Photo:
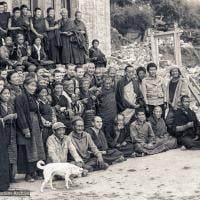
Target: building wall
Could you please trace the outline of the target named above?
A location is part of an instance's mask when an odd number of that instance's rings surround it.
[[[88,32],[89,38],[91,43],[93,39],[98,39],[100,42],[100,47],[103,51],[108,57],[111,53],[111,33],[110,26],[111,28],[110,21],[110,1],[108,0],[79,0],[78,3],[78,10],[82,11],[83,15],[83,19],[86,25]]]

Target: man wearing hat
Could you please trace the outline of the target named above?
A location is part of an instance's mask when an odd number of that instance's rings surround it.
[[[70,137],[66,135],[65,134],[65,125],[61,122],[57,122],[53,124],[52,128],[53,130],[53,134],[48,138],[47,142],[48,156],[47,154],[48,162],[58,163],[63,162],[67,162],[68,160],[68,153],[69,151],[71,155],[74,159],[77,165],[81,166],[83,162],[83,161],[77,152],[76,149],[73,144]]]
[[[104,170],[108,168],[108,164],[104,162],[102,155],[102,154],[98,149],[94,143],[89,133],[85,132],[84,129],[84,123],[82,118],[78,116],[75,116],[72,122],[74,131],[69,135],[77,151],[83,160],[84,162],[83,168],[88,170],[90,172],[96,170]],[[92,154],[90,152],[91,150]]]

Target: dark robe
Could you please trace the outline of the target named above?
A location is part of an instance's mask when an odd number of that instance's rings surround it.
[[[65,107],[66,110],[70,108],[70,104],[67,99],[64,95],[62,95],[59,97],[54,94],[52,96],[52,106],[55,107],[56,115],[58,121],[64,123],[64,124],[66,127],[66,133],[69,134],[72,130],[72,125],[70,117],[68,113],[69,112],[61,111],[60,109],[61,107]]]
[[[44,36],[44,38],[42,40],[42,45],[44,48],[45,52],[48,52],[49,47],[49,43],[48,38],[46,32],[46,30],[45,19],[42,17],[38,19],[35,16],[34,18],[33,16],[32,21],[33,26],[37,33],[38,33]],[[32,43],[33,45],[34,40],[38,37],[32,32]]]
[[[92,127],[86,130],[86,132],[90,134],[92,138],[93,141],[97,147],[100,151],[106,151],[106,154],[104,155],[103,156],[104,161],[109,164],[111,164],[116,161],[121,157],[123,156],[123,153],[116,149],[112,148],[108,148],[108,144],[104,133],[101,129],[97,134],[97,130],[94,128]]]
[[[1,18],[0,23],[0,27],[5,30],[7,30],[8,26],[8,24],[9,16],[5,13],[0,13],[0,20]],[[1,31],[0,32],[0,37],[1,39],[6,37],[7,35],[8,34]]]
[[[13,39],[13,41],[16,41],[16,38],[17,34],[23,34],[25,37],[26,24],[25,24],[23,19],[21,18],[23,17],[15,18],[13,15],[11,18],[11,26],[14,27],[19,27],[22,29],[20,30],[13,30],[8,32],[9,34]]]
[[[48,58],[49,59],[53,61],[55,62],[53,63],[59,64],[60,62],[59,48],[61,44],[59,31],[57,30],[53,30],[51,31],[47,31],[47,34],[49,42],[49,47],[47,52]],[[53,18],[48,16],[47,18],[46,16],[46,20],[48,23],[49,27],[53,27],[57,24],[59,23]]]
[[[8,121],[4,122],[4,129],[6,133],[7,138],[8,150],[9,156],[9,160],[11,164],[16,164],[17,162],[17,153],[16,136],[16,120],[6,120]],[[1,103],[0,106],[0,118],[3,118],[9,114],[13,114],[14,112],[14,108],[12,104],[10,103],[9,102],[6,109]]]
[[[177,146],[177,141],[175,137],[170,136],[168,132],[167,133],[167,128],[165,122],[163,118],[157,119],[154,115],[149,118],[149,122],[151,123],[152,128],[155,135],[156,141],[164,144],[166,148],[166,151],[171,149],[175,149]]]
[[[111,90],[102,89],[102,91],[100,95],[97,98],[98,103],[97,108],[97,115],[101,117],[103,121],[104,127],[105,134],[108,130],[109,132],[114,122],[115,117],[117,116],[117,104],[116,99],[115,92],[113,88],[109,89]]]
[[[31,56],[29,57],[29,61],[37,66],[41,65],[41,61],[47,60],[46,59],[46,54],[43,47],[41,47],[40,52],[40,58],[39,60],[39,56],[35,46],[33,44],[31,51]]]
[[[96,113],[95,105],[96,101],[94,94],[90,91],[86,92],[81,89],[80,92],[80,100],[87,99],[87,103],[82,102],[83,106],[84,106],[83,115],[85,129],[86,129],[92,126],[92,121]]]
[[[21,164],[25,165],[28,163],[35,162],[39,160],[43,160],[45,159],[45,155],[41,132],[42,124],[41,120],[38,106],[36,100],[34,96],[27,93],[25,89],[24,90],[21,95],[17,96],[15,100],[15,109],[17,113],[18,116],[17,121],[17,128],[18,132],[17,138],[17,142],[19,146],[24,146],[26,151],[26,155],[23,154],[25,153],[19,154],[19,159],[17,160],[22,162],[19,164],[23,171],[25,167],[20,165]],[[29,129],[31,134],[31,138],[27,139],[24,134],[25,129],[26,130]],[[23,164],[24,160],[25,158],[25,164],[24,162]]]
[[[60,30],[61,34],[60,32],[61,40],[61,47],[62,45],[61,52],[61,63],[64,64],[71,64],[69,63],[73,64],[75,63],[72,53],[72,49],[70,40],[71,36],[68,36],[64,34],[61,33],[64,32],[71,32],[73,29],[73,23],[71,19],[63,20],[62,18],[60,22],[61,26]]]
[[[86,63],[86,56],[88,53],[88,39],[87,32],[85,24],[81,21],[79,21],[75,19],[73,22],[73,34],[71,38],[72,52],[73,57],[74,61],[74,64],[78,64],[81,65]],[[80,33],[80,31],[85,31],[85,34]]]
[[[26,44],[20,45],[16,44],[13,49],[12,54],[11,52],[10,58],[13,60],[17,60],[15,61],[21,62],[21,58],[24,57],[29,57],[28,53],[27,49],[28,51],[28,46]],[[23,61],[22,64],[23,65],[27,68],[33,64],[30,61],[32,60],[29,60],[29,58],[28,59]]]
[[[45,23],[45,19],[41,17],[42,18],[36,19],[38,18],[34,17],[32,19],[33,26],[34,28],[37,32],[38,33],[43,35],[45,33],[46,29]],[[36,38],[37,37],[33,32],[34,38]]]
[[[89,55],[90,61],[94,63],[96,67],[106,67],[107,63],[106,57],[105,56],[99,48],[97,48],[91,47],[89,50]]]
[[[178,109],[174,111],[174,115],[172,125],[170,126],[169,124],[169,130],[172,135],[177,138],[178,145],[184,145],[186,148],[191,149],[200,149],[200,143],[199,139],[197,142],[195,139],[199,134],[199,122],[195,113],[195,112],[190,109],[185,110],[184,108],[178,108]],[[176,129],[177,126],[182,126],[187,124],[189,122],[193,122],[194,124],[194,126],[182,132],[177,132]]]
[[[126,126],[120,129],[116,126],[113,125],[113,126],[109,133],[108,131],[106,136],[109,146],[109,147],[113,148],[117,148],[121,153],[122,151],[125,157],[129,157],[134,151],[134,147],[132,143],[131,142],[130,134],[128,128]],[[123,142],[126,142],[127,144],[123,146],[122,145]],[[117,132],[119,132],[119,134],[117,137]]]
[[[170,81],[169,86],[169,102],[172,104],[174,97],[175,92],[177,87],[178,82],[179,81],[175,82]]]
[[[126,76],[125,76],[117,83],[116,92],[116,96],[118,112],[119,113],[123,112],[124,110],[128,108],[132,108],[132,105],[131,105],[125,100],[124,95],[124,88],[130,81],[127,80]],[[144,103],[143,96],[138,83],[136,80],[132,80],[133,84],[134,91],[136,95],[136,103],[141,105],[139,106],[143,107],[144,105]]]
[[[7,66],[10,66],[10,64],[9,60],[2,58],[0,58],[0,69],[1,71],[6,70]]]
[[[8,146],[8,144],[6,142],[6,133],[4,129],[2,121],[0,121],[0,164],[0,192],[5,191],[7,191],[9,188],[10,183],[9,166]]]
[[[16,61],[20,60],[21,57],[28,56],[27,47],[27,45],[23,44],[24,45],[20,45],[16,44],[13,48],[12,53],[10,56],[12,60],[18,60]]]
[[[47,121],[52,123],[53,121],[53,111],[51,105],[47,102],[39,101],[39,109],[41,116],[42,117]],[[43,142],[45,151],[47,153],[46,143],[49,136],[52,135],[52,127],[47,127],[43,126],[42,133]]]
[[[31,37],[30,22],[30,17],[28,16],[21,15],[22,21],[23,19],[24,28],[24,32],[25,40],[28,41],[29,44],[31,44]]]

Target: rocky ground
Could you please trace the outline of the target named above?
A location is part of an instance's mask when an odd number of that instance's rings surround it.
[[[64,187],[64,181],[53,182],[58,190],[53,191],[48,187],[44,190],[44,194],[39,192],[41,181],[36,181],[38,182],[28,184],[22,180],[12,186],[13,189],[26,189],[30,190],[32,199],[37,200],[53,200],[57,199],[62,200],[200,200],[200,151],[182,151],[179,149],[152,156],[132,159],[129,159],[125,162],[112,166],[106,171],[94,172],[87,177],[74,180],[73,186],[68,191]]]

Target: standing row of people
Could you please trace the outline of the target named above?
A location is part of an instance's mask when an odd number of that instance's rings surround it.
[[[0,2],[0,46],[9,46],[8,51],[12,54],[11,42],[18,53],[14,58],[12,55],[7,57],[12,61],[19,61],[20,58],[29,56],[32,60],[27,58],[24,60],[36,66],[41,65],[47,65],[51,63],[51,65],[60,64],[85,64],[89,60],[99,66],[105,67],[107,62],[105,56],[98,47],[100,41],[96,40],[92,41],[92,46],[89,50],[89,41],[86,27],[82,19],[82,14],[79,10],[75,14],[75,19],[68,18],[68,13],[67,9],[63,8],[60,13],[62,18],[58,20],[55,19],[55,10],[51,7],[48,8],[46,12],[47,17],[43,17],[43,11],[39,8],[35,8],[33,16],[27,5],[22,5],[20,8],[16,7],[13,9],[12,16],[9,12],[5,11],[5,2]],[[17,63],[8,62],[13,68]],[[24,49],[27,49],[28,55],[24,53]]]

